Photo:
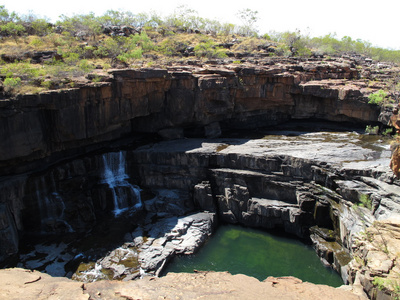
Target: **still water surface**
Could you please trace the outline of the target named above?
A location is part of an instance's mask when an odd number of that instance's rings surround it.
[[[170,272],[193,272],[193,270],[210,271],[227,271],[233,274],[245,274],[263,280],[270,276],[280,277],[281,276],[294,276],[304,281],[337,287],[344,284],[338,273],[329,268],[324,267],[315,253],[311,246],[305,244],[298,240],[278,235],[273,235],[260,230],[231,225],[222,225],[218,229],[203,247],[194,255],[177,257],[168,265],[165,273]]]

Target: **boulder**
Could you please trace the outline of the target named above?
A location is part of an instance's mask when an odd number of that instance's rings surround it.
[[[98,260],[92,265],[82,271],[78,267],[78,271],[73,275],[73,279],[86,282],[95,281],[101,279],[120,279],[128,280],[146,276],[158,276],[168,261],[176,255],[187,255],[194,254],[212,233],[215,225],[214,214],[206,212],[201,212],[178,218],[176,217],[162,218],[158,222],[146,224],[143,228],[139,227],[129,236],[132,240],[125,243],[121,246],[111,251],[105,256]]]

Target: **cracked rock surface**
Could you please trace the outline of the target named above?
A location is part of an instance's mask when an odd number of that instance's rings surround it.
[[[254,278],[240,274],[236,275],[220,272],[203,272],[191,274],[181,273],[170,273],[166,276],[159,278],[149,277],[139,280],[126,282],[116,281],[101,281],[84,284],[64,278],[53,277],[39,272],[20,269],[5,269],[0,271],[0,299],[33,299],[37,300],[44,299],[158,299],[279,299],[289,300],[298,299],[325,299],[329,300],[342,299],[354,300],[365,299],[362,295],[342,288],[335,288],[323,285],[317,285],[302,281],[293,277],[286,277],[278,278],[270,277],[261,282]]]

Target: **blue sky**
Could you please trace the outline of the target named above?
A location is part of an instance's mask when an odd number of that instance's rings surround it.
[[[348,35],[354,39],[358,38],[371,42],[375,46],[396,49],[400,50],[399,18],[400,8],[400,1],[396,0],[365,1],[353,0],[337,0],[333,1],[313,0],[285,0],[281,1],[259,0],[236,1],[214,0],[191,1],[187,0],[155,0],[147,1],[121,0],[107,1],[99,0],[95,1],[69,0],[65,1],[43,0],[1,0],[0,5],[4,5],[10,11],[15,11],[21,14],[26,14],[31,11],[38,15],[48,17],[56,21],[61,14],[69,15],[93,12],[97,15],[101,15],[108,9],[130,11],[135,13],[155,11],[162,15],[167,15],[171,13],[180,5],[185,5],[197,11],[201,17],[205,17],[231,23],[240,24],[240,20],[236,16],[238,11],[247,8],[258,11],[259,20],[257,26],[260,33],[291,31],[298,29],[303,33],[307,33],[313,36],[320,36],[330,33],[336,33],[338,38]]]

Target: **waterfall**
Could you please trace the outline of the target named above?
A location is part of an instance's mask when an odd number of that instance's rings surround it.
[[[140,190],[138,187],[131,184],[127,181],[129,177],[126,172],[125,159],[126,154],[123,150],[119,152],[112,152],[104,154],[103,155],[104,170],[102,176],[102,183],[106,183],[111,190],[114,206],[114,215],[117,216],[123,212],[133,207],[138,209],[142,206],[140,194]]]
[[[68,232],[74,232],[73,228],[68,223],[65,219],[65,204],[62,197],[57,191],[54,179],[55,178],[51,175],[48,183],[47,184],[44,176],[37,178],[35,182],[36,196],[39,208],[41,223],[42,231],[49,232],[61,232],[59,231]]]

